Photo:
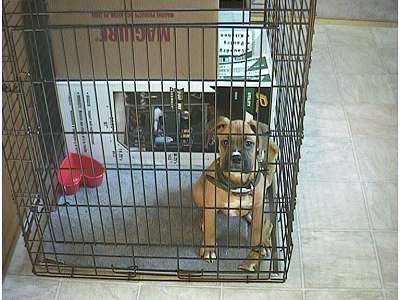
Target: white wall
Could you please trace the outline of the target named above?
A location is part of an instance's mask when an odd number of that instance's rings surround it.
[[[325,18],[348,19],[368,20],[375,21],[397,21],[398,0],[317,0],[317,17]]]

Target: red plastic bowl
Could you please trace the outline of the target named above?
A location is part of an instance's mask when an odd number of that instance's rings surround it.
[[[96,160],[86,156],[81,155],[83,170],[83,184],[88,187],[96,187],[101,185],[103,180],[104,168],[102,164]]]
[[[82,173],[79,160],[79,155],[74,153],[70,153],[61,163],[57,176],[59,182],[62,186],[66,195],[75,194],[79,189],[80,183],[82,179]]]
[[[59,183],[61,184],[64,190],[67,195],[73,194],[77,192],[81,183],[88,187],[96,187],[101,185],[103,179],[104,169],[103,165],[94,159],[86,156],[73,153],[69,153],[67,157],[61,162],[59,171],[57,175]]]

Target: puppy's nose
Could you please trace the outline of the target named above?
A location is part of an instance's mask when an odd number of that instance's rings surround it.
[[[239,151],[235,151],[232,153],[232,157],[231,158],[233,163],[240,163],[241,161],[241,153]]]

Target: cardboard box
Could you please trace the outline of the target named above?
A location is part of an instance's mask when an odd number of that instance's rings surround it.
[[[97,0],[84,2],[75,0],[70,1],[58,0],[52,0],[48,5],[50,32],[56,80],[79,80],[92,79],[101,80],[180,79],[186,80],[203,79],[215,80],[216,74],[216,28],[201,28],[189,25],[198,23],[209,24],[217,23],[218,18],[218,12],[211,9],[218,9],[218,0],[208,0],[200,1],[188,0],[166,1],[146,0],[117,1]],[[199,11],[182,11],[182,9],[196,9]]]
[[[267,34],[267,29],[258,27],[254,28],[250,26],[242,28],[238,26],[231,28],[225,28],[223,27],[218,29],[218,79],[223,80],[248,81],[259,82],[261,85],[270,84],[271,80],[271,69],[272,65],[271,52],[269,45]],[[250,15],[248,11],[220,11],[218,19],[221,23],[230,22],[237,22],[239,25],[242,21],[250,25]]]

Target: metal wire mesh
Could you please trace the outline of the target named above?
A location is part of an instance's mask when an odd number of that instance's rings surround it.
[[[132,1],[120,0],[118,8],[92,7],[84,2],[77,10],[60,5],[61,1],[3,1],[3,152],[25,244],[35,273],[40,275],[153,280],[221,281],[259,281],[282,282],[287,278],[293,245],[292,238],[297,179],[315,14],[315,0],[221,1],[235,7],[136,9]],[[262,218],[269,218],[273,225],[268,254],[260,259],[258,268],[253,272],[245,272],[237,268],[254,247],[248,223],[240,217],[216,215],[214,229],[218,236],[211,246],[216,249],[217,259],[212,265],[199,258],[198,249],[203,246],[204,233],[200,228],[203,210],[192,201],[194,184],[211,163],[220,156],[216,131],[207,133],[207,125],[224,115],[231,120],[253,119],[270,125],[268,136],[279,148],[276,159],[267,163],[275,169],[272,185],[263,192]],[[58,178],[62,160],[72,152],[96,158],[106,168],[102,184],[95,188],[80,187],[78,192],[68,196]],[[249,58],[235,54],[243,62],[244,74],[234,78],[234,53],[246,50],[250,42],[258,45],[251,50],[259,69],[248,75]],[[244,207],[232,208],[229,194],[226,207],[211,207],[215,210],[238,210],[240,216]],[[162,18],[185,15],[182,19],[154,21],[153,15]],[[266,107],[260,107],[260,94],[269,99]],[[268,75],[260,70],[262,64],[269,66]],[[227,67],[223,78],[218,75],[221,67]],[[217,16],[230,12],[229,18],[222,20]],[[258,147],[260,135],[256,129],[255,138]],[[229,130],[228,138],[232,140],[235,134]],[[83,165],[81,160],[77,168],[83,172]],[[112,23],[105,15],[117,18]],[[265,47],[268,58],[262,61]],[[89,21],[89,17],[95,17],[97,22]]]

